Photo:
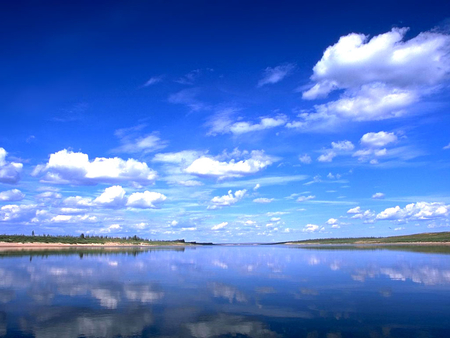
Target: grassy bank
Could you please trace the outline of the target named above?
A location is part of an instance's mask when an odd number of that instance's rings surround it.
[[[61,244],[84,245],[108,245],[106,244],[115,245],[156,245],[160,246],[169,245],[182,245],[197,244],[194,242],[187,242],[183,239],[166,241],[144,239],[136,236],[124,237],[94,236],[85,235],[77,236],[58,236],[42,235],[38,236],[16,235],[0,235],[0,242],[14,244],[14,243],[33,244]]]
[[[436,233],[425,233],[409,235],[400,236],[378,237],[368,237],[346,238],[333,238],[317,239],[294,241],[284,242],[284,244],[391,244],[402,243],[406,244],[411,243],[450,243],[450,232],[440,232]]]

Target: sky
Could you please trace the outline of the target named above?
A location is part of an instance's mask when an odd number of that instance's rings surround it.
[[[181,239],[219,243],[274,242],[315,238],[400,235],[450,230],[450,3],[446,1],[379,1],[363,5],[355,1],[196,1],[25,1],[5,2],[0,5],[1,46],[0,71],[0,234],[25,234],[135,236],[152,239]]]

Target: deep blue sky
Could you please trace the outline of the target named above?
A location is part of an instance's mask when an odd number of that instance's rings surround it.
[[[221,241],[274,241],[315,237],[372,236],[446,230],[449,225],[449,105],[450,39],[449,30],[450,4],[446,1],[383,1],[362,6],[361,2],[235,1],[95,1],[54,2],[44,1],[19,1],[0,4],[1,55],[0,86],[0,233],[88,233]]]

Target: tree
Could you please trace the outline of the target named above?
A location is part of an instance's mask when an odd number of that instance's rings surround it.
[[[35,236],[35,233],[33,229],[32,234],[32,236]]]
[[[85,238],[84,233],[81,233],[80,238],[83,239]]]

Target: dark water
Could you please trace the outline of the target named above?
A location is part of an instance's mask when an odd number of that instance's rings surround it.
[[[252,247],[210,247],[139,250],[73,250],[20,252],[0,251],[0,337],[248,337],[305,337],[309,338],[368,337],[450,337],[450,256],[445,248],[432,249],[422,248],[359,249],[341,248],[297,248],[281,246],[256,246]]]

